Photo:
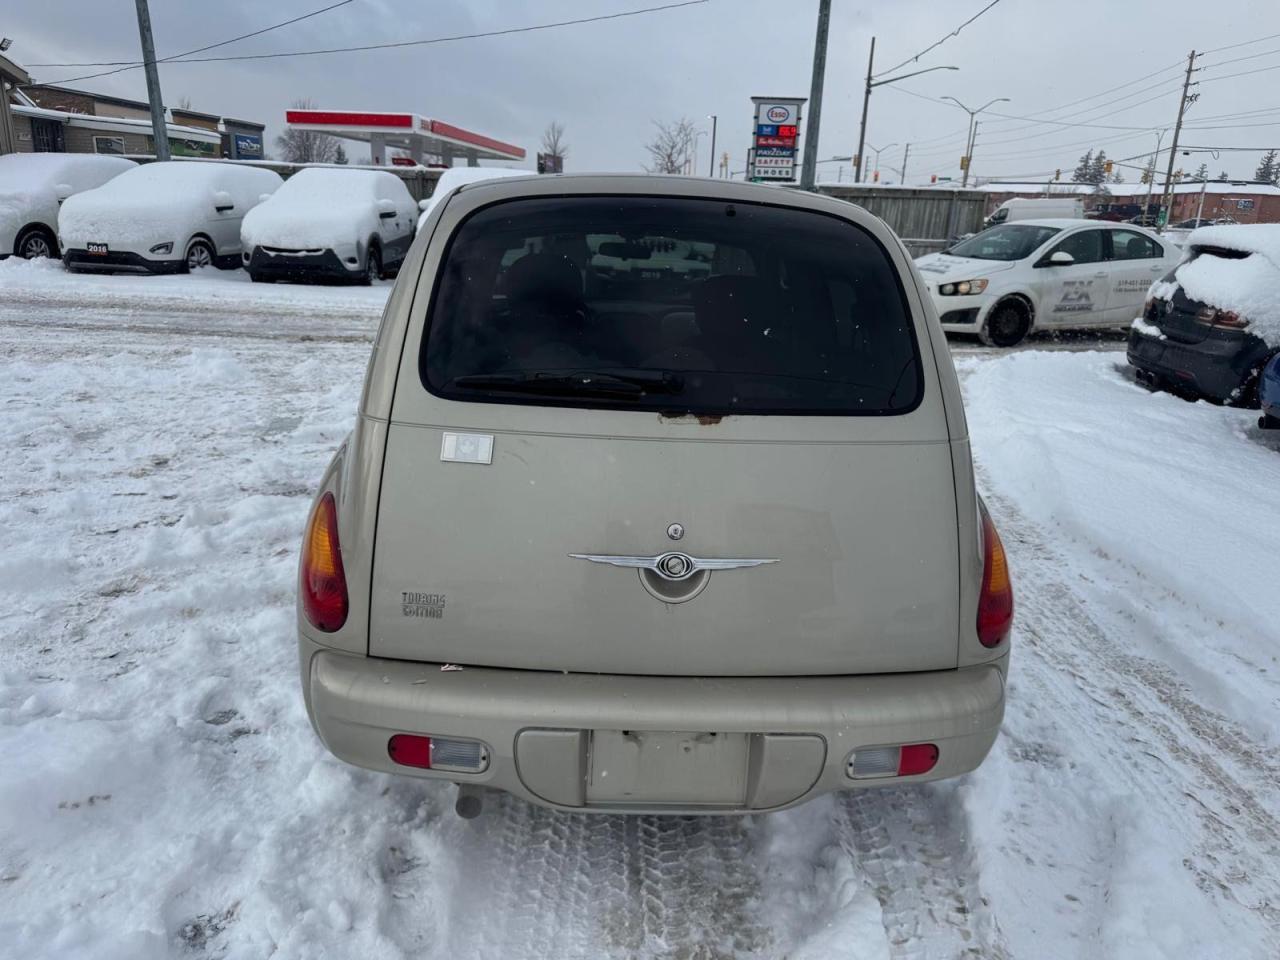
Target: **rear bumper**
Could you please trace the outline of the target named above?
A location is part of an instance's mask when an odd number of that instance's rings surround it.
[[[1264,362],[1268,352],[1264,343],[1258,338],[1248,335],[1227,338],[1210,336],[1199,343],[1190,344],[1154,337],[1136,330],[1131,330],[1127,348],[1127,358],[1130,365],[1204,396],[1223,401],[1235,400],[1260,364]]]
[[[359,264],[347,266],[331,248],[316,252],[294,251],[273,253],[259,246],[254,248],[250,256],[244,263],[245,269],[253,275],[282,279],[320,278],[350,280],[362,279],[364,272]]]
[[[124,272],[166,274],[179,273],[184,265],[182,258],[170,260],[152,260],[134,252],[114,251],[104,254],[89,254],[87,250],[71,248],[64,251],[63,256],[64,265],[71,271],[114,272]]]
[[[1003,716],[1006,658],[978,667],[927,673],[841,677],[765,678],[639,677],[472,668],[442,672],[439,665],[360,657],[325,648],[300,635],[300,664],[309,716],[323,743],[340,759],[370,769],[497,788],[550,808],[601,812],[745,813],[784,808],[830,791],[953,777],[975,769],[989,753]],[[731,801],[732,784],[709,802],[690,801],[685,781],[663,782],[663,766],[647,765],[642,798],[596,802],[590,798],[593,731],[683,731],[746,735],[745,768],[729,772],[743,790]],[[478,774],[445,773],[398,766],[389,759],[386,742],[396,732],[484,741],[490,747],[488,769]],[[849,754],[856,748],[924,742],[939,746],[938,764],[925,775],[853,780],[845,772]]]

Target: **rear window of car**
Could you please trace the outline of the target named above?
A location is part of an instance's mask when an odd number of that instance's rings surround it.
[[[461,401],[647,410],[696,414],[884,415],[908,412],[921,400],[923,374],[914,329],[898,273],[883,247],[862,228],[835,216],[764,204],[636,196],[577,196],[503,201],[475,212],[455,230],[441,264],[420,356],[420,371],[428,391]]]

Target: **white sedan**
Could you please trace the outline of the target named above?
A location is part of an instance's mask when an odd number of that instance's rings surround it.
[[[916,259],[945,331],[978,334],[986,344],[1004,347],[1017,345],[1031,330],[1126,327],[1139,315],[1149,287],[1177,264],[1182,251],[1146,230],[1132,225],[1073,219],[1025,220],[988,229],[944,251]]]

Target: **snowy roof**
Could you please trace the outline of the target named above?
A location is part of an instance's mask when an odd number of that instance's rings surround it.
[[[1206,194],[1220,195],[1280,196],[1280,187],[1269,184],[1240,180],[1211,181],[1202,185]],[[1158,182],[1153,186],[1140,183],[1105,183],[1106,191],[1114,197],[1146,196],[1150,189],[1154,198],[1163,192],[1163,185]],[[979,188],[989,193],[1021,193],[1044,192],[1046,185],[1042,182],[992,182],[984,184]],[[1098,191],[1094,184],[1053,182],[1049,186],[1049,195],[1093,195]],[[1172,189],[1174,194],[1200,194],[1202,184],[1197,181],[1175,184]]]
[[[98,116],[15,104],[11,107],[13,115],[57,120],[73,127],[81,127],[107,131],[151,134],[153,130],[152,120]],[[170,123],[166,125],[168,136],[220,144],[221,138],[217,131]]]

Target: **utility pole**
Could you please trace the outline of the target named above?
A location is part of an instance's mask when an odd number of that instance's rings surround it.
[[[170,161],[170,152],[162,98],[158,75],[155,52],[147,0],[135,0],[153,128],[153,137],[156,159],[160,161]]]
[[[1161,146],[1162,140],[1166,131],[1162,130],[1157,133],[1157,150],[1152,156],[1150,164],[1148,166],[1148,192],[1143,213],[1146,217],[1151,215],[1150,207],[1154,184],[1155,172],[1156,165]]]
[[[872,36],[871,41],[861,121],[858,147],[855,157],[855,168],[854,179],[855,183],[862,181],[863,155],[869,103],[872,87],[872,77],[874,58],[874,54],[876,38]]]
[[[805,190],[814,190],[823,91],[831,0],[819,0],[819,6],[809,105],[810,112],[806,124],[800,187]]]
[[[1197,99],[1198,94],[1189,98],[1188,94],[1196,57],[1196,53],[1193,49],[1189,55],[1187,68],[1175,127],[1172,140],[1164,190],[1162,197],[1164,222],[1162,226],[1167,225],[1172,213],[1173,175],[1178,143],[1186,107]]]
[[[907,175],[907,160],[908,160],[910,144],[908,142],[904,147],[904,153],[900,175],[900,183],[905,186]]]
[[[714,177],[715,173],[715,156],[717,125],[718,119],[717,115],[708,115],[713,122],[713,126],[711,136],[710,152],[709,177]]]

